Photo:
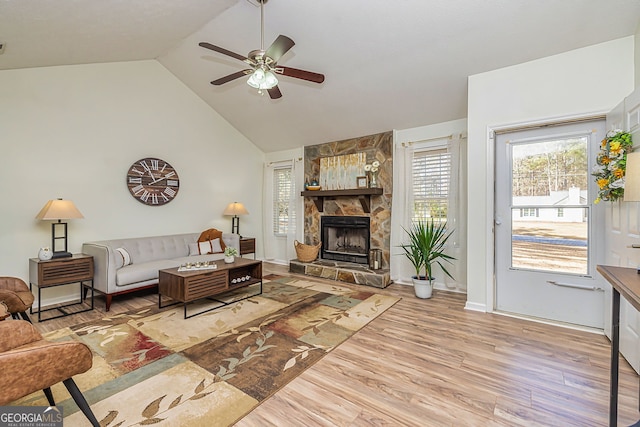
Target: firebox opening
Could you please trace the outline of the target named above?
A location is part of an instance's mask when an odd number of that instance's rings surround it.
[[[370,217],[342,216],[321,216],[321,237],[322,245],[321,258],[329,260],[333,260],[365,264],[368,264],[368,255],[370,244]]]

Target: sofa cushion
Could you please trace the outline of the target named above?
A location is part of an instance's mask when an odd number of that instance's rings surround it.
[[[192,242],[194,243],[189,243],[189,256],[192,256],[199,255],[199,246],[198,242]]]
[[[178,260],[172,259],[168,259],[164,260],[159,260],[125,266],[117,270],[116,275],[116,286],[123,286],[138,282],[141,282],[158,278],[159,270],[168,268],[179,267],[180,263]]]

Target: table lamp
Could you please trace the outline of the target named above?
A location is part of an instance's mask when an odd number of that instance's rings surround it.
[[[53,258],[59,258],[70,257],[73,255],[67,249],[67,223],[61,221],[64,219],[80,219],[84,217],[76,207],[72,201],[68,200],[59,199],[49,200],[37,215],[35,219],[44,220],[58,220],[52,224],[52,244]]]
[[[232,233],[239,234],[239,215],[249,215],[247,210],[242,203],[237,202],[233,202],[228,205],[224,211],[222,215],[233,216],[232,221]]]

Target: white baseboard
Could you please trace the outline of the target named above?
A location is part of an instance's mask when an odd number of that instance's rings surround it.
[[[475,311],[482,312],[486,312],[486,304],[475,303],[467,301],[465,305],[465,310]]]

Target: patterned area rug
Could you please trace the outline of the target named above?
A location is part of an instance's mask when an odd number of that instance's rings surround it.
[[[182,305],[160,309],[156,306],[58,330],[44,335],[48,340],[78,340],[87,344],[94,352],[93,368],[87,373],[74,377],[102,426],[118,427],[156,424],[178,426],[226,426],[234,423],[400,299],[365,290],[356,291],[337,285],[272,275],[264,278],[263,294],[184,320]],[[52,388],[58,404],[64,408],[64,425],[81,426],[90,424],[70,398],[62,383]],[[13,403],[17,405],[46,405],[44,394],[39,392]],[[252,289],[247,288],[225,295],[226,301],[235,301]],[[209,307],[189,305],[189,313]]]

